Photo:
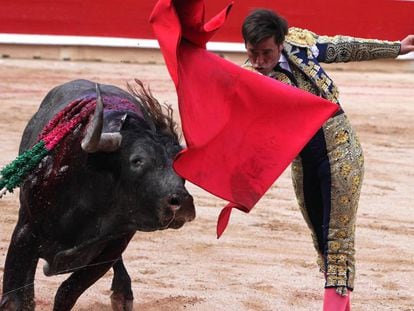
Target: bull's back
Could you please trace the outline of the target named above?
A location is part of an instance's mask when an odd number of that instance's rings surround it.
[[[91,81],[80,79],[82,80],[74,80],[58,86],[52,89],[45,97],[42,101],[37,112],[33,116],[28,123],[23,133],[19,150],[19,154],[32,147],[37,141],[39,135],[43,129],[54,116],[72,102],[87,95],[95,94],[96,90],[96,83]],[[136,99],[128,93],[117,87],[110,85],[100,85],[101,95],[114,95],[128,98],[131,102],[136,102]]]

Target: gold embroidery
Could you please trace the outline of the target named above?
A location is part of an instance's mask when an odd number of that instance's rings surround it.
[[[316,44],[316,34],[308,30],[295,27],[290,27],[292,28],[289,28],[288,34],[285,39],[285,41],[294,45],[302,47],[308,47],[312,46]]]
[[[328,243],[328,248],[329,246],[331,250],[334,251],[338,251],[340,247],[340,243],[336,241],[335,241]]]
[[[362,61],[380,58],[394,58],[398,56],[400,48],[400,41],[384,41],[380,40],[356,38],[347,36],[336,36],[332,37],[326,36],[319,36],[316,41],[321,44],[327,44],[326,59],[323,61],[327,63],[337,62]]]
[[[352,182],[352,192],[353,194],[357,192],[359,190],[361,181],[361,177],[359,176],[354,176]]]
[[[304,204],[303,181],[302,161],[299,157],[292,162],[292,178],[300,209],[312,233],[313,242],[318,254],[318,263],[321,270],[326,272],[326,287],[336,287],[338,294],[346,295],[349,288],[353,289],[355,273],[355,251],[354,247],[355,225],[355,220],[363,175],[363,153],[358,139],[344,113],[328,120],[323,126],[331,173],[331,205],[326,258],[320,252],[324,245],[319,245],[314,228]]]
[[[336,144],[346,143],[349,139],[348,134],[345,130],[341,130],[341,132],[340,130],[336,136],[335,135],[335,140]]]
[[[340,215],[339,219],[337,220],[343,225],[344,225],[348,223],[350,219],[348,215]]]
[[[337,237],[341,239],[342,239],[346,238],[347,234],[348,233],[344,230],[341,230],[337,232]]]
[[[338,202],[342,205],[348,205],[350,202],[350,200],[348,196],[346,195],[341,195],[339,198]]]
[[[291,54],[289,58],[304,74],[300,75],[295,75],[296,79],[298,80],[299,86],[308,84],[309,86],[310,81],[308,80],[313,80],[320,92],[316,91],[314,87],[308,87],[304,89],[307,90],[316,95],[320,95],[322,92],[323,97],[335,103],[338,103],[339,93],[337,88],[332,81],[326,74],[322,72],[320,74],[321,67],[311,60],[307,64],[300,58],[295,55]]]
[[[243,64],[241,67],[247,70],[255,72],[259,74],[262,74],[256,70],[250,63],[245,63],[247,64]]]
[[[269,77],[273,78],[277,80],[286,84],[294,86],[294,84],[289,77],[285,74],[281,72],[277,71],[272,71],[269,75]]]
[[[355,260],[354,255],[355,216],[357,210],[361,187],[361,183],[363,176],[363,158],[362,149],[356,135],[352,129],[346,116],[342,114],[327,121],[323,127],[325,135],[327,149],[330,160],[331,174],[331,209],[328,236],[328,257],[327,266],[332,265],[336,266],[335,278],[327,278],[326,286],[335,286],[340,294],[346,294],[346,288],[353,288],[354,276],[355,271],[354,264]],[[335,260],[329,260],[331,254],[336,255]],[[337,249],[337,244],[332,242],[338,242],[341,248]]]
[[[344,175],[344,179],[345,178],[351,173],[352,167],[349,163],[345,163],[341,166],[340,170],[343,177]]]
[[[332,152],[332,158],[335,159],[341,158],[343,155],[343,154],[341,150],[336,150]]]

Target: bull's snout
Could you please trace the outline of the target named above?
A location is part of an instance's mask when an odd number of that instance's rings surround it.
[[[195,210],[192,196],[186,192],[187,193],[178,193],[170,194],[167,198],[167,210],[173,214],[173,220],[169,223],[168,228],[172,228],[176,229],[182,227],[186,221],[187,222],[192,221],[195,217]]]

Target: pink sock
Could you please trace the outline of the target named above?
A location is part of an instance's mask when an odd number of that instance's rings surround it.
[[[323,311],[349,311],[351,310],[350,305],[350,291],[348,291],[348,295],[346,296],[342,296],[336,293],[336,289],[334,288],[326,288],[324,294],[324,296]]]

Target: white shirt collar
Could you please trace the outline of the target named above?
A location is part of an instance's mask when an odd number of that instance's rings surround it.
[[[281,68],[289,71],[289,72],[291,71],[290,68],[287,58],[283,55],[285,54],[281,54],[279,60],[280,66]]]

